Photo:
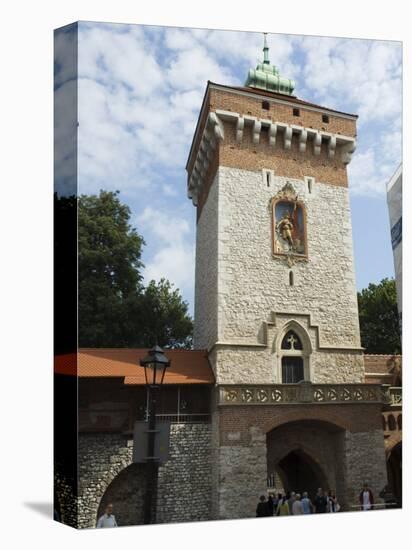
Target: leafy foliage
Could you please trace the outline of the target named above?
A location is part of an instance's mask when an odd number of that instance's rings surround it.
[[[142,334],[142,342],[153,342],[156,337],[160,346],[190,348],[192,343],[191,335],[193,328],[193,324],[188,314],[188,310],[187,303],[182,301],[178,290],[173,288],[171,282],[162,278],[158,284],[153,279],[144,291],[142,302],[142,309],[145,321]]]
[[[358,293],[358,299],[359,315],[361,338],[362,346],[366,348],[366,353],[387,354],[397,354],[401,353],[401,346],[399,320],[397,307],[396,288],[394,279],[389,279],[385,278],[378,284],[369,283],[369,286]]]
[[[116,192],[101,191],[99,195],[80,195],[78,206],[79,337],[79,346],[84,347],[149,347],[157,341],[160,345],[172,347],[190,345],[190,337],[192,330],[192,321],[188,314],[188,306],[182,299],[178,290],[173,290],[172,284],[163,279],[157,284],[153,281],[144,289],[141,272],[142,267],[141,256],[144,240],[130,224],[130,208],[121,203]]]

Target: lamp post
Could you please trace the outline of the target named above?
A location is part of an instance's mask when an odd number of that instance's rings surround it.
[[[144,367],[146,386],[148,393],[148,438],[147,455],[146,459],[148,466],[148,478],[146,488],[146,494],[144,512],[144,524],[156,523],[156,505],[153,506],[153,501],[157,493],[158,467],[159,457],[155,456],[156,416],[156,396],[159,388],[163,382],[166,370],[170,365],[170,361],[165,355],[159,346],[156,344],[140,362],[140,366]]]

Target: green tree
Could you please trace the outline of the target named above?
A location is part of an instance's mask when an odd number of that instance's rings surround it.
[[[393,354],[397,354],[401,353],[401,346],[399,320],[397,306],[395,279],[389,279],[385,278],[378,284],[369,283],[369,286],[358,293],[358,301],[361,341],[366,353]]]
[[[145,321],[142,329],[140,345],[144,346],[148,346],[156,340],[160,346],[173,347],[182,347],[187,349],[192,347],[192,338],[193,324],[188,312],[188,306],[186,302],[182,301],[179,291],[167,280],[161,279],[158,284],[153,279],[143,292],[141,303],[141,310],[144,316]]]
[[[78,213],[79,341],[80,347],[119,347],[150,346],[157,340],[159,344],[176,347],[186,345],[192,330],[192,322],[187,312],[187,305],[182,299],[178,290],[174,290],[168,281],[163,280],[157,285],[152,281],[145,290],[142,281],[142,267],[141,256],[144,239],[130,224],[130,208],[121,203],[116,192],[101,191],[99,195],[80,195],[78,202]],[[155,323],[155,311],[159,313]]]
[[[142,279],[140,272],[142,265],[140,258],[144,240],[130,224],[130,209],[121,203],[116,192],[101,191],[99,195],[83,195],[78,198],[78,256],[79,290],[79,342],[80,346],[99,347],[112,347],[128,345],[124,337],[127,321],[127,304],[141,291]]]

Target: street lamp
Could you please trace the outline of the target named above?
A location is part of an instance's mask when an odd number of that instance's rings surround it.
[[[144,367],[146,386],[148,393],[148,438],[147,455],[146,460],[148,464],[148,478],[146,488],[146,493],[144,513],[144,524],[156,523],[156,505],[152,505],[153,501],[156,497],[157,493],[158,469],[159,457],[155,456],[156,416],[156,395],[158,388],[162,385],[166,370],[170,365],[170,361],[165,355],[159,346],[156,344],[140,362],[140,366]]]

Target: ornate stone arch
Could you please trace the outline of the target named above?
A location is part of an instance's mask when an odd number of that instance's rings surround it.
[[[303,362],[303,380],[308,381],[312,381],[311,357],[313,349],[311,341],[308,333],[304,327],[294,319],[292,319],[283,325],[283,327],[279,330],[274,343],[276,354],[275,379],[280,383],[282,383],[282,360],[286,357],[300,357]],[[286,349],[281,345],[288,333],[295,335],[300,341],[302,349],[292,349]]]

